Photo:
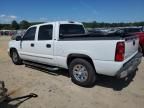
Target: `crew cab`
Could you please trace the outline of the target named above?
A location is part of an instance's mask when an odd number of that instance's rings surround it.
[[[8,51],[11,58],[14,64],[19,65],[23,63],[31,65],[35,65],[39,67],[46,67],[49,69],[53,70],[61,68],[68,69],[73,82],[81,86],[89,86],[94,84],[97,79],[98,75],[101,74],[111,76],[115,76],[119,78],[124,78],[126,77],[135,70],[136,70],[141,61],[142,54],[138,52],[139,40],[137,36],[133,35],[123,34],[119,34],[115,33],[106,35],[100,34],[88,33],[82,24],[78,22],[64,21],[59,21],[55,22],[51,22],[42,24],[34,25],[28,28],[26,32],[23,36],[17,36],[15,40],[11,40],[9,43],[9,47]]]

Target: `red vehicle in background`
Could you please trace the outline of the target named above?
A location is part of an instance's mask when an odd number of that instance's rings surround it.
[[[143,54],[144,56],[144,27],[128,27],[120,29],[124,31],[124,33],[132,33],[136,34],[139,38],[140,50]]]
[[[139,37],[140,40],[139,41],[141,47],[143,52],[143,56],[144,54],[144,32],[140,32],[136,33]]]

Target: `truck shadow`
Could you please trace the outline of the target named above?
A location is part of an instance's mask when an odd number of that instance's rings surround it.
[[[98,79],[94,85],[90,86],[87,87],[89,88],[93,88],[95,86],[100,86],[104,87],[111,88],[116,91],[120,91],[124,88],[126,87],[132,82],[136,75],[136,71],[139,69],[137,69],[133,72],[127,77],[123,79],[118,79],[114,77],[111,77],[102,75],[98,75]],[[44,69],[32,66],[26,66],[26,67],[38,70],[39,71],[52,75],[57,76],[61,75],[66,77],[70,78],[70,76],[68,72],[69,71],[65,69],[61,69],[57,71],[51,71]]]
[[[98,80],[95,85],[97,86],[101,86],[109,88],[111,88],[116,91],[120,91],[124,88],[126,87],[132,82],[136,75],[136,71],[137,71],[136,69],[133,73],[132,71],[132,75],[131,73],[128,77],[122,79],[118,79],[114,77],[112,77],[100,75]]]

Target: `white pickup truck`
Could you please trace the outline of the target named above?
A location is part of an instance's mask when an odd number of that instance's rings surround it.
[[[101,74],[111,76],[116,76],[120,78],[123,78],[127,76],[135,70],[141,62],[142,54],[138,52],[139,43],[139,39],[135,36],[133,36],[126,34],[115,33],[111,34],[91,34],[87,32],[82,24],[77,22],[61,21],[53,22],[41,24],[36,25],[29,27],[24,36],[17,36],[15,40],[11,40],[9,43],[9,47],[8,51],[11,58],[14,64],[18,65],[23,63],[28,64],[35,65],[41,67],[46,67],[49,69],[54,70],[60,68],[70,69],[69,71],[72,81],[77,84],[83,86],[89,86],[94,84],[97,78],[98,74]]]

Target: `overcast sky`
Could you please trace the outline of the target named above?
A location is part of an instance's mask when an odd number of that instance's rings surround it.
[[[140,21],[144,21],[144,0],[0,0],[0,23],[9,23],[13,20],[22,21],[20,20],[37,21],[42,21],[46,22],[48,21],[65,20],[84,21],[89,21],[108,22],[127,22]]]

